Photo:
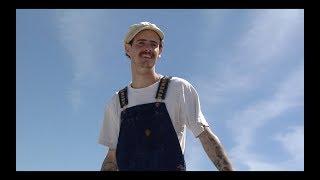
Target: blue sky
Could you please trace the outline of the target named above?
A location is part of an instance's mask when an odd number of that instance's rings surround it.
[[[131,81],[130,62],[123,53],[123,39],[129,26],[140,21],[149,21],[158,25],[165,32],[165,42],[162,56],[157,65],[156,71],[162,74],[180,77],[189,81],[196,89],[199,95],[202,110],[213,132],[219,137],[236,169],[241,171],[304,170],[304,10],[273,9],[248,9],[158,10],[120,10],[87,10],[83,9],[75,10],[35,10],[16,10],[16,170],[63,171],[92,171],[99,170],[107,149],[97,143],[105,106],[113,94]],[[199,141],[188,129],[185,156],[188,171],[213,171],[217,170],[205,153]]]

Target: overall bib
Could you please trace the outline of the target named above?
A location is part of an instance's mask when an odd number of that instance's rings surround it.
[[[175,129],[174,128],[166,107],[165,103],[161,102],[165,97],[169,82],[171,77],[163,77],[160,81],[158,89],[155,97],[157,101],[154,103],[143,104],[124,109],[121,113],[121,122],[116,154],[117,163],[120,171],[186,171],[184,159]],[[125,107],[128,103],[127,92],[127,87],[119,91],[119,95],[121,108]]]

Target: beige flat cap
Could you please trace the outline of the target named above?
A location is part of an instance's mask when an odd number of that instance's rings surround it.
[[[126,44],[130,42],[140,31],[148,29],[151,30],[155,31],[159,36],[161,40],[161,42],[164,38],[164,34],[156,25],[149,22],[139,22],[141,23],[131,25],[129,28],[129,30],[125,37],[124,42]]]

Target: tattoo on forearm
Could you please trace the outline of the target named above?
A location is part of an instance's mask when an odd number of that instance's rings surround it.
[[[101,168],[101,171],[117,171],[118,169],[116,162],[109,160],[106,158],[105,158]]]
[[[207,154],[214,164],[219,171],[229,171],[233,170],[233,169],[229,160],[222,146],[209,132],[204,132],[207,133],[202,139],[203,143],[202,143],[205,149]]]
[[[231,170],[231,164],[227,161],[227,157],[226,157],[225,153],[222,148],[221,145],[217,144],[216,143],[215,148],[216,158],[214,158],[214,163],[216,166],[218,170],[222,171],[226,171]],[[210,138],[209,140],[213,142],[215,140]]]

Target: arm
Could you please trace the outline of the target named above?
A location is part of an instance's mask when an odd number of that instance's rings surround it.
[[[112,150],[110,148],[103,162],[101,169],[101,171],[118,171],[118,168],[116,160],[116,150]]]
[[[224,150],[222,145],[217,137],[213,134],[209,128],[210,127],[205,127],[205,131],[200,134],[199,137],[200,140],[204,149],[208,156],[214,164],[219,171],[232,171],[234,170],[229,159],[228,158]]]

